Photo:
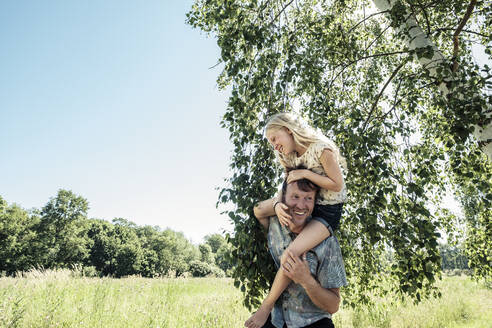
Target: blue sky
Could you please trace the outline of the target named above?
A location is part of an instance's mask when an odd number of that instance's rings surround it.
[[[232,148],[226,131],[219,127],[220,118],[226,109],[227,92],[220,92],[215,83],[221,68],[208,69],[217,63],[219,50],[214,40],[185,24],[185,15],[193,1],[90,1],[4,1],[0,3],[0,38],[2,45],[0,57],[0,195],[10,203],[14,202],[25,208],[40,208],[62,188],[71,190],[87,199],[90,204],[89,217],[109,219],[121,216],[142,225],[149,224],[184,232],[187,237],[198,243],[207,234],[230,229],[229,220],[215,208],[218,192],[214,189],[223,185],[223,178],[228,177],[228,162]]]

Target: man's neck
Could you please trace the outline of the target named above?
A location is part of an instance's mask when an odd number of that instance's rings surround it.
[[[305,223],[301,226],[296,226],[291,229],[290,229],[292,233],[293,233],[297,235],[303,230],[306,225],[306,223]]]

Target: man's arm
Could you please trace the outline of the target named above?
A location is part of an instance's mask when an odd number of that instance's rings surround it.
[[[329,289],[322,287],[311,275],[311,279],[301,284],[314,304],[320,308],[332,314],[336,313],[338,311],[340,302],[340,295],[339,288],[331,288]]]
[[[254,209],[254,214],[257,219],[258,219],[259,223],[267,229],[268,229],[269,225],[269,217],[275,215],[275,212],[273,207],[277,201],[277,197],[275,197],[270,199],[262,201],[255,205]]]
[[[339,288],[330,288],[330,289],[322,287],[314,278],[309,270],[308,264],[304,256],[303,259],[296,256],[291,252],[287,250],[287,261],[282,267],[286,275],[296,283],[300,284],[306,291],[306,292],[314,304],[320,308],[332,314],[338,311],[340,302],[340,297]]]

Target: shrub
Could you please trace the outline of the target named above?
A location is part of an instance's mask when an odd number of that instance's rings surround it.
[[[83,277],[88,277],[92,278],[95,277],[99,277],[100,275],[100,274],[94,266],[85,266],[84,268],[83,266],[81,273]]]
[[[200,261],[196,260],[191,262],[190,263],[189,270],[193,277],[204,277],[210,274],[212,269],[210,264]]]
[[[214,265],[200,261],[196,260],[191,262],[190,263],[189,270],[193,277],[204,277],[208,276],[219,277],[224,277],[225,275],[223,271],[218,267]]]

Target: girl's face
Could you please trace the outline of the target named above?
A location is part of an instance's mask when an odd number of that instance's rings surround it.
[[[295,142],[292,136],[292,132],[286,128],[282,127],[282,128],[275,130],[269,130],[266,134],[267,139],[274,149],[285,155],[289,154],[295,151]]]

